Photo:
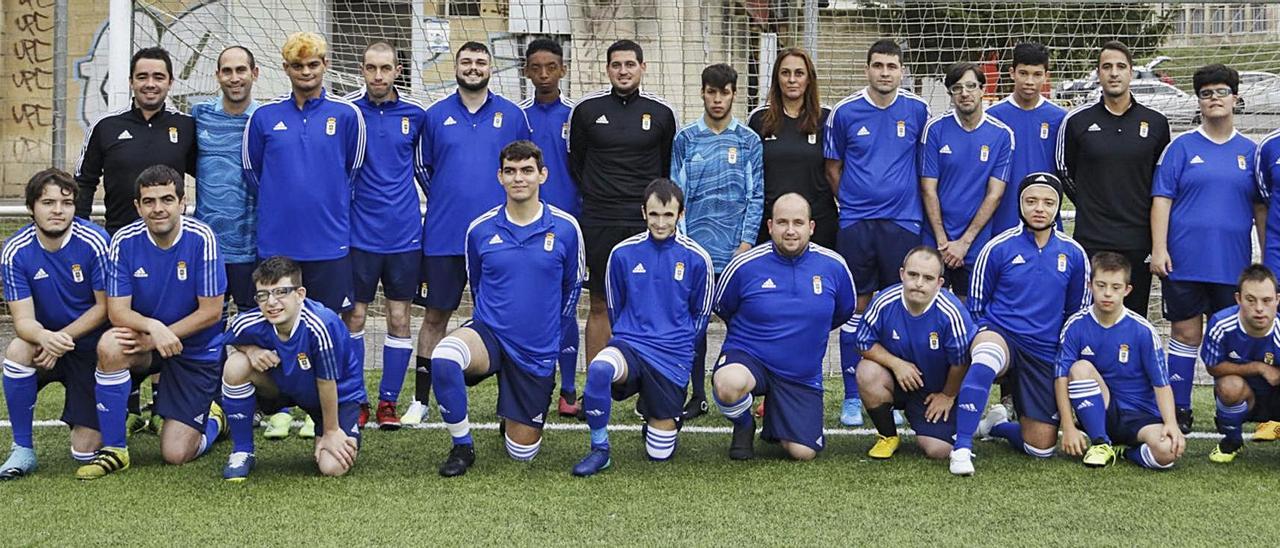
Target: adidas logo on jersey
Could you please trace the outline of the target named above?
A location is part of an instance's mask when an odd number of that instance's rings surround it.
[[[448,116],[443,123],[443,126],[450,126],[455,125],[458,123],[457,122],[452,116]]]
[[[695,152],[694,156],[692,157],[691,161],[695,162],[702,161],[702,156],[698,153]]]
[[[128,130],[124,130],[118,135],[117,140],[126,140],[134,138]]]
[[[40,267],[33,277],[33,280],[38,280],[45,279],[49,277],[45,270]]]
[[[1090,125],[1087,129],[1088,132],[1096,132],[1101,131],[1101,128],[1095,123]]]
[[[900,336],[899,335],[896,331],[896,330],[897,329],[893,330],[891,336],[893,340],[900,340]]]
[[[1025,264],[1026,260],[1020,254],[1015,256],[1011,263],[1011,264],[1016,265]]]
[[[772,289],[776,288],[776,285],[772,279],[768,278],[762,283],[761,288],[764,289]]]
[[[1084,400],[1081,404],[1076,407],[1076,409],[1081,409],[1090,408],[1094,406],[1089,400]]]
[[[141,266],[133,273],[133,277],[138,278],[144,278],[148,277],[147,272]]]
[[[643,274],[647,272],[643,264],[644,263],[639,263],[633,268],[632,273],[637,274]]]
[[[543,423],[544,421],[544,415],[541,413],[532,418],[531,421],[537,423]]]
[[[856,135],[859,136],[866,136],[870,135],[870,133],[868,129],[864,126],[861,126]]]
[[[595,120],[596,125],[597,124],[609,124],[609,122],[606,116],[602,114],[602,115]]]
[[[211,135],[207,130],[201,130],[198,135],[200,139],[208,139],[212,136]]]
[[[284,131],[288,129],[284,122],[280,121],[273,127],[273,131]]]
[[[1236,352],[1235,351],[1231,351],[1228,355],[1229,358],[1237,360],[1242,359],[1240,355]]]
[[[952,150],[950,149],[949,145],[944,144],[942,148],[939,151],[940,154],[952,154]]]
[[[962,403],[957,407],[961,410],[972,412],[977,412],[976,406],[972,403]]]
[[[494,234],[492,238],[488,241],[488,244],[499,244],[503,243],[503,241],[498,234]]]
[[[1196,164],[1202,164],[1205,162],[1204,161],[1199,155],[1195,155],[1189,162],[1189,164],[1195,165]]]
[[[1092,350],[1090,346],[1086,346],[1081,352],[1081,356],[1094,356],[1095,354],[1093,350]]]

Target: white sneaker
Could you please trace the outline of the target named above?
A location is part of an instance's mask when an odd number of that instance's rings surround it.
[[[414,425],[418,425],[426,421],[430,413],[430,407],[416,400],[413,400],[404,414],[400,418],[401,424],[407,426]]]
[[[900,410],[894,409],[893,414],[894,422],[896,426],[900,426],[904,425],[906,421],[903,414]]]
[[[991,429],[995,426],[1009,421],[1009,414],[1008,409],[1003,405],[999,403],[991,405],[986,414],[980,422],[974,436],[981,438],[986,438],[989,436]]]
[[[961,476],[972,476],[974,473],[974,467],[972,461],[972,453],[970,449],[964,448],[953,450],[950,454],[950,462],[949,469],[951,474]]]

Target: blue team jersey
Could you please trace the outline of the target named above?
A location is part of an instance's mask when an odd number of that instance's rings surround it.
[[[19,230],[6,241],[0,254],[0,268],[4,289],[4,298],[8,303],[32,298],[35,318],[46,330],[59,331],[79,318],[96,303],[94,292],[106,290],[108,237],[104,229],[91,222],[76,216],[64,236],[59,249],[51,252],[44,249],[38,240],[36,225],[30,224]],[[87,337],[82,337],[81,341],[93,341]]]
[[[679,233],[660,241],[654,240],[647,231],[620,242],[611,252],[606,271],[605,289],[613,337],[626,343],[657,372],[675,385],[683,386],[688,383],[694,352],[694,342],[705,329],[710,312],[713,293],[712,258],[692,239]]]
[[[1009,174],[1005,181],[1014,188],[1007,189],[991,221],[993,235],[1021,224],[1020,209],[1016,189],[1019,182],[1028,174],[1040,172],[1056,173],[1056,140],[1059,129],[1066,115],[1066,109],[1041,97],[1037,105],[1031,110],[1025,110],[1018,106],[1011,95],[988,108],[986,114],[1001,121],[1012,130],[1017,147],[1012,153]]]
[[[227,283],[225,268],[212,229],[203,223],[190,217],[181,216],[178,237],[168,249],[160,249],[152,240],[144,221],[140,219],[124,227],[114,235],[110,245],[107,290],[107,297],[131,297],[131,309],[142,315],[171,325],[196,311],[199,297],[223,297]],[[218,340],[223,324],[215,323],[182,339],[184,357],[204,361],[218,360],[221,350]]]
[[[307,101],[300,111],[291,93],[266,103],[253,112],[245,129],[243,159],[251,193],[256,193],[258,212],[258,257],[281,255],[300,261],[321,261],[341,258],[349,253],[352,184],[362,166],[365,153],[365,125],[359,108],[345,99],[334,97],[323,89],[321,96]]]
[[[404,96],[375,105],[366,95],[366,88],[345,97],[360,109],[365,123],[367,143],[364,165],[355,178],[351,207],[351,246],[369,252],[387,254],[415,251],[421,248],[422,218],[417,191],[414,185],[415,173],[420,171],[417,152],[426,109],[420,104]]]
[[[464,238],[467,225],[483,213],[505,202],[505,194],[496,176],[501,166],[500,155],[502,148],[513,141],[531,138],[532,133],[524,112],[516,105],[500,95],[490,92],[486,101],[474,114],[469,111],[456,92],[437,101],[427,108],[419,153],[423,167],[418,178],[426,184],[427,208],[423,230],[423,253],[429,256],[455,256],[464,254]]]
[[[1270,331],[1262,337],[1253,337],[1243,329],[1239,316],[1239,306],[1235,305],[1218,312],[1211,317],[1200,351],[1200,358],[1208,368],[1213,368],[1224,362],[1239,364],[1258,362],[1274,366],[1276,357],[1280,352],[1280,319],[1273,320]]]
[[[984,114],[978,126],[970,132],[963,127],[956,113],[949,112],[929,121],[922,135],[920,155],[920,177],[936,179],[943,226],[949,240],[958,240],[967,229],[980,207],[986,195],[989,179],[994,178],[1008,184],[1012,153],[1016,147],[1012,130],[1001,121]],[[965,264],[972,265],[983,246],[992,236],[992,223],[988,222],[972,243],[965,258]],[[924,244],[937,246],[933,230],[927,226],[922,231]],[[1016,188],[1009,192],[1016,194]]]
[[[865,89],[853,94],[836,105],[829,116],[824,137],[824,154],[827,159],[843,161],[837,198],[841,227],[847,227],[861,220],[876,219],[892,220],[909,231],[919,232],[922,216],[917,159],[917,149],[923,129],[929,118],[928,104],[912,93],[899,89],[892,104],[882,109],[868,100]]]
[[[868,308],[857,334],[856,344],[860,352],[865,352],[878,344],[895,357],[912,363],[918,368],[924,381],[923,393],[940,393],[945,385],[950,367],[969,363],[969,345],[977,332],[972,319],[958,298],[946,288],[941,289],[922,314],[913,317],[906,305],[902,284],[897,284],[879,292]]]
[[[1266,229],[1265,248],[1263,252],[1263,262],[1275,273],[1280,273],[1280,198],[1276,186],[1280,179],[1280,128],[1266,135],[1259,144],[1254,161],[1256,183],[1260,195],[1268,206]]]
[[[1158,160],[1151,196],[1168,198],[1173,201],[1168,223],[1167,246],[1174,267],[1168,277],[1173,280],[1234,285],[1240,273],[1251,261],[1251,233],[1253,225],[1253,205],[1261,200],[1252,166],[1256,151],[1255,143],[1237,132],[1224,144],[1214,143],[1199,129],[1178,135],[1172,140]]]
[[[280,360],[279,364],[267,371],[281,393],[298,405],[310,409],[320,409],[320,402],[316,383],[317,379],[336,381],[338,403],[358,403],[365,400],[364,378],[360,363],[348,351],[349,331],[337,314],[316,301],[305,299],[299,311],[299,316],[287,340],[281,340],[274,327],[257,308],[238,314],[229,325],[227,345],[250,345],[275,352]]]
[[[473,317],[492,330],[518,366],[537,376],[547,376],[553,373],[559,355],[562,317],[574,317],[582,283],[586,274],[581,232],[575,219],[565,212],[543,203],[540,217],[529,225],[517,226],[508,218],[505,206],[494,208],[475,219],[466,231],[465,242],[467,272],[474,303]]]
[[[548,171],[548,177],[540,189],[540,198],[551,205],[576,217],[580,216],[582,209],[582,200],[577,183],[574,179],[570,169],[568,155],[569,117],[574,103],[562,95],[557,101],[546,103],[539,103],[532,97],[518,104],[525,114],[532,131],[532,140],[542,151],[544,163]]]
[[[982,249],[972,275],[968,306],[975,320],[993,324],[1015,339],[1018,344],[1046,363],[1053,363],[1058,353],[1059,338],[1064,320],[1089,304],[1092,298],[1087,288],[1091,267],[1083,248],[1065,233],[1054,231],[1043,249],[1037,245],[1034,232],[1021,225],[996,236]]]
[[[1126,309],[1118,322],[1109,327],[1102,327],[1090,306],[1072,315],[1065,324],[1061,336],[1061,346],[1056,360],[1055,374],[1057,378],[1067,378],[1071,367],[1076,361],[1084,360],[1092,364],[1101,376],[1110,395],[1111,404],[1118,405],[1120,410],[1141,412],[1160,417],[1154,387],[1169,386],[1169,375],[1159,334],[1144,317]]]
[[[776,252],[773,242],[758,246],[734,258],[717,282],[713,311],[726,322],[728,329],[722,348],[743,351],[764,363],[774,375],[822,390],[822,364],[830,331],[847,322],[853,314],[856,298],[854,282],[845,262],[837,253],[812,243],[798,257],[786,257]]]
[[[252,100],[244,113],[233,115],[224,111],[221,98],[194,105],[190,113],[196,124],[197,136],[196,204],[195,217],[212,228],[217,238],[220,252],[225,262],[233,264],[252,263],[257,259],[256,230],[256,195],[250,194],[245,182],[242,157],[245,128],[251,115],[260,105]]]
[[[700,116],[697,121],[681,128],[673,139],[670,174],[685,196],[685,213],[682,223],[686,233],[706,249],[712,258],[716,274],[722,272],[738,247],[743,243],[754,245],[757,238],[763,212],[763,150],[761,140],[755,132],[734,118],[721,133],[715,134]]]

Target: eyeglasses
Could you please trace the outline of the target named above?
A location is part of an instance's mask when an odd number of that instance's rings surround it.
[[[1201,89],[1196,95],[1201,99],[1209,99],[1215,97],[1224,98],[1233,94],[1233,91],[1229,88],[1214,88],[1210,89]]]
[[[980,85],[975,82],[954,83],[948,90],[953,96],[964,92],[972,92],[979,89]]]
[[[254,301],[258,303],[265,303],[273,297],[277,299],[281,299],[287,296],[291,293],[299,289],[299,286],[283,286],[270,289],[271,290],[262,290],[256,291],[253,295]]]

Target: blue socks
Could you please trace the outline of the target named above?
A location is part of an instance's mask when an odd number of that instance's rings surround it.
[[[38,390],[35,368],[4,359],[3,388],[10,420],[12,425],[14,442],[18,446],[30,449],[34,448],[32,431],[33,427],[34,408]]]
[[[612,361],[615,357],[606,352],[602,352],[588,366],[583,396],[583,402],[587,423],[591,433],[591,448],[608,450],[610,446],[607,427],[610,418],[612,403],[611,386],[617,373],[617,369]]]
[[[992,384],[996,377],[996,371],[987,365],[978,362],[980,357],[979,351],[975,350],[972,364],[966,373],[956,399],[956,420],[957,428],[955,449],[965,448],[972,449],[973,437],[980,421],[988,400]]]
[[[413,351],[412,339],[386,335],[383,347],[383,369],[382,376],[379,386],[379,401],[397,402],[402,388]]]
[[[470,351],[462,340],[447,335],[437,346],[432,353],[433,386],[439,410],[455,445],[473,445],[468,418],[468,399],[463,371],[471,359]]]
[[[561,333],[560,350],[558,361],[560,376],[560,392],[565,393],[576,393],[576,370],[578,351],[579,337],[577,320],[575,316],[567,316],[561,318]]]
[[[132,386],[129,369],[108,373],[99,370],[95,371],[96,384],[95,389],[99,427],[104,447],[123,448],[127,447],[126,426],[127,404]]]
[[[224,383],[222,389],[224,410],[226,414],[233,452],[242,452],[253,453],[255,449],[253,427],[253,416],[256,405],[255,392],[255,387],[250,383],[232,386]]]
[[[860,399],[856,378],[856,366],[861,359],[861,355],[856,346],[856,332],[861,322],[862,314],[854,314],[850,320],[840,328],[839,341],[840,360],[844,390],[844,399]]]
[[[1237,446],[1243,443],[1242,436],[1242,426],[1248,410],[1248,401],[1242,401],[1236,404],[1226,404],[1220,400],[1216,400],[1216,415],[1218,432],[1224,435],[1224,443]]]
[[[1025,452],[1025,443],[1021,433],[1021,425],[1017,422],[1009,421],[996,425],[992,426],[990,433],[991,436],[1005,439],[1015,450]]]
[[[1091,440],[1100,441],[1109,445],[1111,441],[1106,430],[1106,411],[1100,384],[1093,379],[1071,381],[1068,384],[1068,391],[1071,404],[1077,416]]]
[[[349,333],[348,349],[351,359],[354,359],[359,365],[359,370],[364,371],[365,360],[364,331],[355,332]],[[367,394],[361,403],[362,404],[368,404]]]
[[[201,438],[196,454],[196,457],[202,456],[217,440],[221,429],[221,425],[216,417],[211,413],[209,413],[204,425],[204,433]]]
[[[1152,454],[1150,448],[1146,443],[1136,447],[1130,447],[1125,450],[1123,454],[1125,458],[1147,469],[1160,470],[1168,469],[1172,467],[1173,463],[1162,465],[1158,463]]]
[[[1198,350],[1197,348],[1172,339],[1168,343],[1167,360],[1170,385],[1172,389],[1176,408],[1183,409],[1191,408],[1192,403],[1191,396]]]

